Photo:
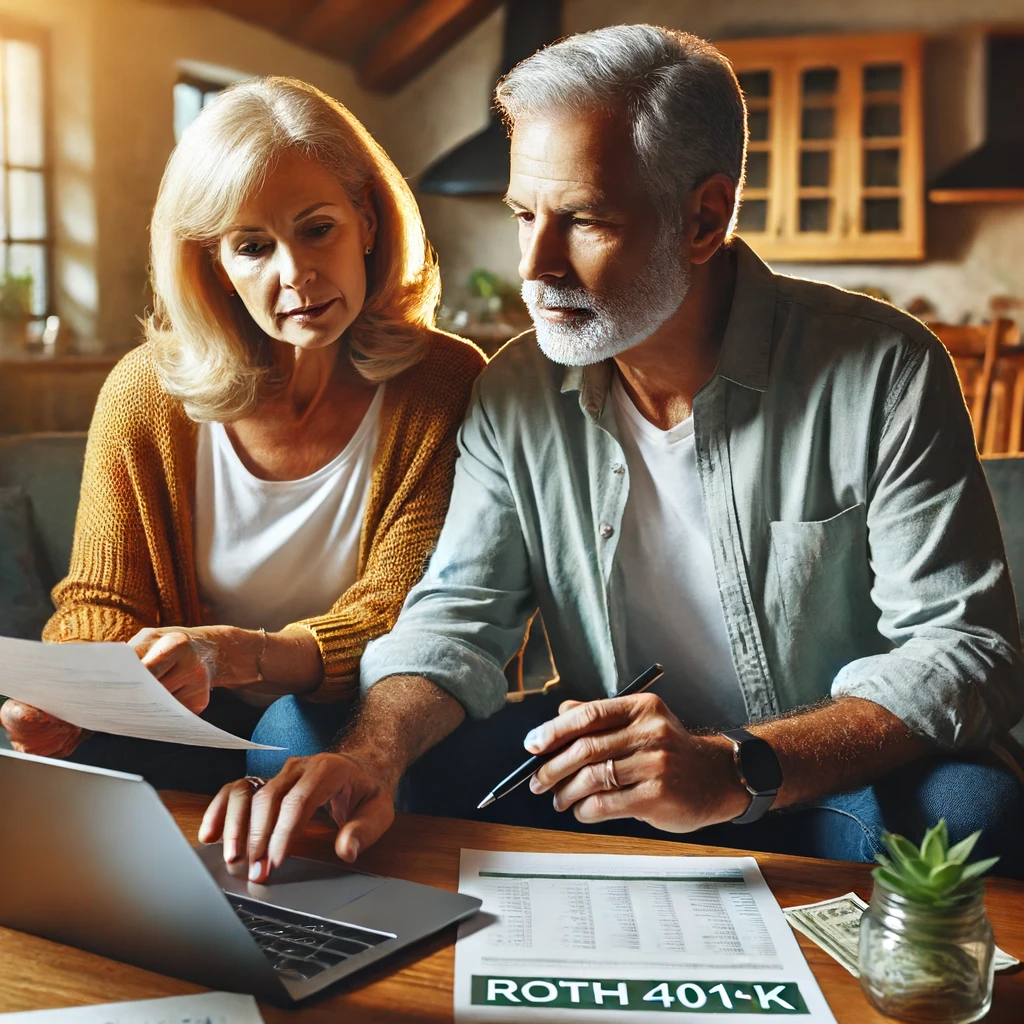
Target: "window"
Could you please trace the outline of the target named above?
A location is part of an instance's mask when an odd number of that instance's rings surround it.
[[[31,316],[39,319],[51,312],[50,261],[51,238],[49,208],[50,176],[46,122],[45,68],[46,58],[44,38],[9,29],[0,22],[0,188],[0,273],[7,282],[18,278],[25,282]]]
[[[174,109],[174,132],[175,142],[179,141],[183,132],[207,103],[226,87],[224,83],[212,82],[190,74],[181,72],[173,89]]]

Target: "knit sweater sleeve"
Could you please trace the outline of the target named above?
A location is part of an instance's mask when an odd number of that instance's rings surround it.
[[[422,575],[443,524],[451,494],[457,450],[456,435],[468,405],[473,383],[486,362],[475,346],[439,335],[432,353],[403,379],[388,383],[387,388],[402,388],[403,396],[380,449],[383,462],[380,485],[387,491],[377,499],[382,508],[379,521],[365,525],[363,572],[326,614],[291,624],[308,630],[315,636],[325,666],[321,686],[304,696],[315,702],[334,702],[358,695],[358,665],[366,644],[392,629],[408,592]]]
[[[125,641],[146,625],[158,624],[158,595],[140,507],[132,478],[128,455],[133,430],[143,413],[140,406],[140,383],[140,358],[131,352],[111,373],[100,394],[90,427],[68,576],[54,587],[52,595],[56,611],[43,630],[43,639],[50,642],[87,641]]]

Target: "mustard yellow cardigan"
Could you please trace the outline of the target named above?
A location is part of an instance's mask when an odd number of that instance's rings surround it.
[[[112,371],[101,392],[90,428],[69,573],[52,591],[56,610],[42,634],[46,641],[125,641],[145,626],[203,625],[193,549],[193,517],[198,426],[159,384],[147,344],[128,353]],[[357,580],[326,613],[294,624],[308,629],[317,639],[324,665],[323,683],[308,696],[323,703],[351,696],[358,681],[358,662],[367,642],[391,630],[408,590],[421,576],[444,519],[450,497],[456,454],[456,434],[485,358],[475,345],[435,332],[424,359],[386,384],[370,493],[362,527]]]

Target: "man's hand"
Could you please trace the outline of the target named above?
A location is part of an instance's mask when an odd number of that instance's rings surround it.
[[[684,833],[736,817],[748,807],[751,797],[739,782],[731,762],[731,748],[714,738],[689,733],[658,696],[647,693],[582,703],[567,701],[560,705],[559,716],[530,732],[524,744],[532,754],[560,750],[529,782],[534,794],[553,790],[555,809],[562,811],[572,807],[577,820],[587,823],[633,817],[666,831]]]
[[[261,882],[287,858],[294,839],[320,806],[326,804],[339,828],[334,850],[341,859],[351,862],[384,833],[394,820],[394,794],[404,769],[459,725],[465,714],[459,702],[424,678],[395,676],[379,681],[364,698],[357,717],[340,750],[303,758],[290,758],[277,776],[254,793],[245,779],[224,786],[207,809],[198,837],[208,844],[223,836],[225,861],[232,874],[247,874],[251,881]]]
[[[288,759],[279,774],[256,791],[245,778],[224,786],[209,805],[199,830],[199,841],[209,844],[223,838],[225,863],[232,874],[245,875],[253,882],[261,882],[286,859],[296,836],[321,806],[327,805],[339,828],[334,850],[343,861],[354,862],[360,850],[370,846],[389,828],[394,818],[394,791],[398,781],[382,770],[379,764],[349,753],[325,753],[309,757]]]
[[[81,729],[31,706],[9,698],[0,707],[0,723],[6,730],[15,751],[39,756],[60,758],[69,756],[87,734]]]
[[[530,780],[535,794],[553,789],[556,809],[572,808],[579,821],[594,822],[631,816],[667,831],[686,832],[739,816],[749,807],[751,796],[737,779],[730,741],[718,734],[700,736],[689,733],[659,698],[649,693],[584,703],[563,702],[559,716],[530,732],[524,745],[533,753],[561,751]],[[771,744],[782,765],[783,783],[773,807],[782,808],[808,804],[830,794],[863,786],[930,751],[930,745],[916,736],[891,712],[868,700],[846,697],[785,717],[747,727]]]

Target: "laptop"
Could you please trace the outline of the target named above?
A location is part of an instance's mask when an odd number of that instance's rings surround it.
[[[296,857],[288,858],[265,884],[252,884],[225,871],[220,844],[193,850],[153,788],[139,776],[0,750],[0,924],[209,987],[247,993],[280,1005],[298,1001],[478,911],[481,901],[460,894]]]

